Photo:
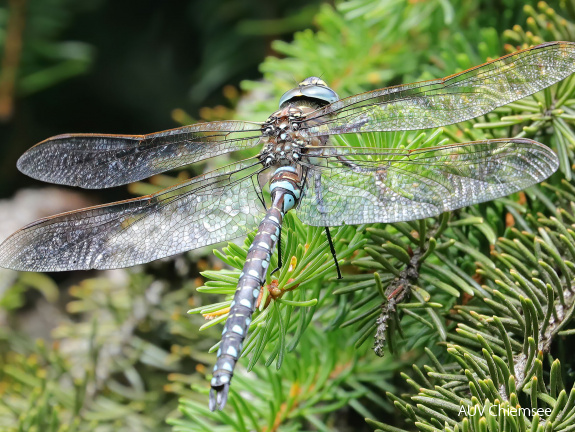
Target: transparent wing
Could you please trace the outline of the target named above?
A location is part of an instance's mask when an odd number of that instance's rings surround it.
[[[259,142],[260,133],[260,124],[237,121],[218,121],[192,125],[146,135],[65,134],[52,137],[32,147],[21,156],[18,162],[18,168],[25,174],[43,181],[87,188],[103,188],[121,185],[140,180],[165,171],[230,152],[255,146]]]
[[[317,154],[313,164],[308,164],[304,194],[297,209],[297,216],[306,224],[317,226],[336,226],[346,224],[407,221],[438,215],[443,212],[504,196],[535,184],[550,176],[558,167],[558,157],[547,147],[529,139],[500,139],[415,150],[398,150],[390,149],[377,152],[370,148],[325,147],[323,156]]]
[[[41,219],[19,230],[0,245],[0,267],[27,271],[61,271],[65,270],[121,268],[147,262],[189,250],[241,236],[255,229],[265,213],[252,182],[252,176],[261,170],[261,164],[254,158],[221,168],[155,194],[110,204],[83,209]]]
[[[512,54],[442,79],[428,81],[380,89],[346,98],[331,104],[310,115],[308,119],[321,122],[317,125],[311,125],[307,130],[310,135],[324,135],[359,132],[413,130],[437,127],[464,121],[487,113],[498,107],[530,95],[563,79],[575,72],[575,42],[550,42]]]

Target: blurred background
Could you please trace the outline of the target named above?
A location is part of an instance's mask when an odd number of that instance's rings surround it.
[[[9,197],[19,187],[37,184],[18,174],[15,163],[20,154],[35,143],[53,135],[66,132],[93,132],[139,134],[157,131],[178,126],[172,115],[174,109],[182,109],[197,120],[201,107],[231,103],[221,92],[225,85],[236,87],[242,79],[256,79],[260,76],[258,66],[265,56],[272,54],[271,43],[275,39],[291,40],[294,31],[309,27],[319,3],[300,0],[271,2],[241,1],[190,2],[177,0],[169,2],[147,1],[139,2],[137,8],[132,4],[101,0],[74,1],[58,0],[9,0],[1,10],[1,39],[4,49],[2,61],[0,119],[0,197]]]
[[[21,153],[43,139],[66,132],[144,134],[198,122],[223,119],[265,120],[276,109],[279,96],[309,75],[320,76],[342,96],[401,83],[446,76],[543,40],[573,40],[574,3],[570,0],[548,2],[518,0],[196,0],[122,2],[112,0],[6,0],[0,3],[0,240],[33,219],[93,204],[110,202],[152,192],[207,169],[203,164],[122,188],[88,191],[43,184],[18,173],[16,162]],[[322,393],[308,405],[304,394],[297,393],[298,385],[279,391],[281,379],[262,364],[251,373],[256,384],[235,377],[239,389],[262,385],[266,390],[246,406],[236,406],[230,419],[206,412],[208,368],[216,357],[207,351],[220,337],[216,326],[200,334],[198,328],[206,322],[199,315],[187,316],[187,309],[222,301],[217,291],[203,297],[195,290],[214,277],[223,262],[213,257],[210,248],[133,269],[106,272],[20,273],[0,269],[0,430],[91,431],[217,430],[374,430],[364,422],[365,416],[404,426],[406,417],[384,395],[395,390],[398,394],[411,389],[398,372],[410,368],[421,356],[421,351],[441,339],[420,326],[408,330],[399,355],[375,358],[367,343],[361,352],[351,342],[344,352],[342,341],[352,340],[355,329],[342,333],[313,332],[310,340],[303,339],[294,358],[326,366]],[[506,229],[500,207],[489,207],[494,222],[487,228],[465,231],[473,240],[492,232],[493,242],[476,247],[489,255],[490,246]],[[513,135],[515,124],[503,130],[474,130],[471,125],[445,132],[451,141]],[[363,373],[352,379],[338,374],[352,363]],[[287,410],[282,398],[296,393],[303,399]],[[242,421],[249,404],[259,405],[250,423]],[[281,367],[288,380],[303,372]],[[343,308],[349,298],[334,301],[334,309]],[[569,162],[562,164],[566,178],[571,178]],[[444,301],[447,311],[456,299]]]

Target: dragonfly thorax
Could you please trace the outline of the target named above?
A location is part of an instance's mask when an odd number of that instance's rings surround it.
[[[259,158],[265,166],[278,165],[290,165],[301,160],[306,146],[310,144],[310,140],[303,132],[300,127],[305,118],[306,114],[313,111],[313,108],[305,106],[289,106],[276,112],[269,117],[262,127],[262,137],[261,141],[264,146]]]
[[[302,121],[303,122],[307,114],[314,111],[312,107],[301,105],[296,106],[290,105],[272,114],[262,126],[262,134],[265,136],[271,136],[279,138],[281,140],[288,140],[293,141],[290,136],[290,133],[300,130]]]
[[[305,147],[304,141],[300,140],[294,141],[281,141],[273,139],[270,139],[260,154],[260,161],[267,167],[274,165],[291,165],[302,160],[303,154],[303,150]]]

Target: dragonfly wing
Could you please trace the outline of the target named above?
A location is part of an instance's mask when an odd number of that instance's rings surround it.
[[[189,250],[241,236],[253,230],[265,213],[251,179],[262,167],[256,159],[249,159],[229,165],[152,195],[69,212],[39,220],[19,230],[0,245],[0,267],[27,271],[53,271],[120,268],[148,262]]]
[[[535,93],[565,78],[575,72],[575,42],[550,42],[512,54],[442,79],[428,81],[385,88],[349,97],[333,103],[311,114],[307,119],[321,122],[315,125],[311,121],[307,131],[311,136],[359,132],[413,130],[437,127],[456,123],[474,118],[487,113],[498,107]]]
[[[25,174],[43,181],[87,188],[103,188],[121,185],[140,180],[165,171],[230,152],[255,146],[259,141],[261,133],[260,124],[238,121],[218,121],[192,125],[146,135],[65,134],[52,137],[32,147],[21,156],[18,162],[18,168]]]
[[[298,217],[306,224],[317,226],[335,226],[349,224],[408,221],[439,215],[444,212],[508,195],[540,182],[555,172],[559,164],[557,156],[548,147],[528,139],[499,139],[414,150],[379,150],[345,147],[325,147],[325,154],[315,158],[308,168],[304,194],[297,209]]]

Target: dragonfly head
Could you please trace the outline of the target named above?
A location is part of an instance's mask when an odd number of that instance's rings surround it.
[[[297,85],[299,86],[286,92],[281,98],[279,104],[280,108],[282,108],[291,102],[294,102],[299,99],[305,99],[310,100],[315,104],[322,106],[335,102],[340,99],[337,93],[333,90],[319,77],[308,77]]]

